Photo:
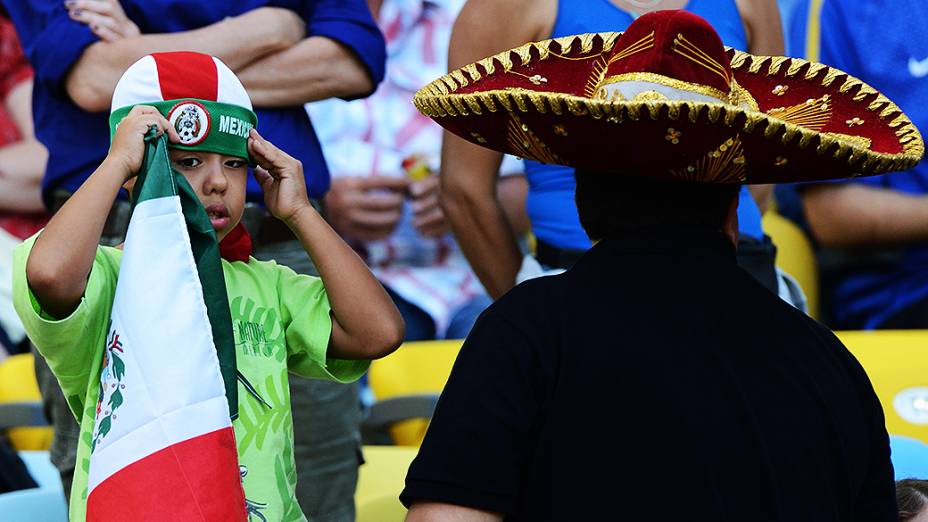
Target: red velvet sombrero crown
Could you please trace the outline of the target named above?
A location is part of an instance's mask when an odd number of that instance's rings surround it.
[[[413,101],[419,110],[452,132],[476,144],[523,157],[581,168],[683,180],[725,183],[773,183],[843,178],[912,168],[924,155],[924,144],[917,129],[895,104],[871,87],[841,71],[821,64],[793,58],[755,56],[724,47],[712,27],[702,18],[684,11],[660,11],[641,16],[623,33],[586,34],[527,44],[466,66],[432,82],[417,93]]]

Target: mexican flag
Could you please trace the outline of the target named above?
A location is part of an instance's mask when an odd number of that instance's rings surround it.
[[[168,520],[245,521],[245,501],[240,478],[232,420],[237,413],[236,365],[230,313],[215,234],[206,214],[186,179],[171,168],[165,137],[155,138],[153,130],[147,139],[146,159],[133,192],[133,211],[124,248],[103,361],[90,460],[87,508],[88,521]]]

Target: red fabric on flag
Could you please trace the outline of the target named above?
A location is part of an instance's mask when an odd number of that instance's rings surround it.
[[[217,101],[218,89],[218,74],[216,65],[211,56],[204,54],[192,52],[173,52],[169,53],[153,53],[152,56],[155,60],[158,72],[160,87],[164,100],[171,100],[189,98],[195,98],[213,101]]]
[[[102,482],[90,493],[87,503],[87,521],[171,521],[192,520],[213,522],[244,521],[246,517],[244,495],[237,466],[237,451],[233,428],[227,427],[170,446],[145,457],[120,470]]]

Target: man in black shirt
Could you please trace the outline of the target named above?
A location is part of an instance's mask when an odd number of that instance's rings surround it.
[[[775,169],[794,162],[829,161],[834,177],[875,170],[839,161],[841,153],[818,155],[772,132],[770,143],[728,138],[732,129],[753,117],[745,111],[723,125],[718,113],[696,129],[704,113],[693,105],[697,117],[675,120],[664,145],[675,147],[693,134],[723,143],[695,162],[684,145],[678,154],[649,155],[646,165],[630,168],[651,122],[671,117],[663,107],[634,120],[626,137],[617,124],[613,136],[576,138],[573,150],[555,149],[539,121],[549,118],[546,127],[576,124],[555,134],[577,135],[581,113],[549,111],[510,130],[526,142],[522,152],[578,164],[576,197],[580,221],[596,245],[565,274],[528,281],[509,292],[483,314],[461,350],[418,457],[410,467],[401,500],[411,508],[407,521],[606,520],[896,521],[897,516],[888,441],[881,406],[862,367],[830,331],[770,293],[735,264],[737,185],[706,181],[767,181],[766,175],[809,176],[803,169]],[[607,64],[621,66],[642,48],[670,60],[683,40],[703,64],[719,64],[722,47],[707,36],[703,21],[678,12],[662,12],[640,17],[619,40]],[[673,91],[652,88],[647,96],[632,99],[628,91],[656,78],[652,73],[620,87],[622,99],[648,104]],[[490,125],[473,132],[487,146],[519,154],[517,139],[494,144]],[[745,171],[746,157],[763,158],[762,147],[781,147],[784,157]],[[539,78],[554,78],[554,64],[528,63]],[[467,112],[446,119],[422,109],[453,131]],[[576,62],[584,58],[560,47],[558,55]],[[654,179],[667,172],[688,172],[670,181]],[[774,81],[804,81],[794,73]],[[620,175],[614,158],[623,158]],[[918,149],[905,161],[917,161]]]

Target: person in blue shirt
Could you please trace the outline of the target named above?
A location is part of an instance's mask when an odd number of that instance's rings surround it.
[[[828,281],[824,289],[833,328],[848,329],[928,328],[928,161],[924,160],[909,171],[842,182],[798,186],[799,203],[793,217],[802,218],[818,244],[828,250],[831,268],[822,278]],[[928,32],[928,3],[891,0],[803,0],[794,7],[790,21],[790,48],[794,53],[839,68],[879,89],[894,100],[920,129],[928,125]]]
[[[36,137],[50,150],[43,186],[43,200],[54,211],[90,174],[109,149],[107,118],[114,86],[125,69],[144,55],[160,51],[191,50],[211,54],[223,60],[242,80],[256,108],[259,132],[303,162],[309,197],[320,198],[329,188],[329,176],[318,140],[302,104],[332,97],[351,99],[372,93],[385,74],[385,42],[364,0],[202,0],[194,3],[168,0],[3,0],[17,29],[26,54],[36,71],[33,101]],[[292,379],[291,384],[298,479],[298,500],[312,520],[340,521],[354,520],[353,497],[359,460],[357,387]],[[43,386],[57,432],[52,454],[68,487],[77,427],[53,381]],[[255,258],[273,256],[299,270],[311,270],[306,255],[296,256],[298,240],[268,225],[274,220],[264,220],[257,210],[250,227],[256,242]],[[260,204],[262,192],[255,180],[249,178],[247,200]],[[110,242],[118,242],[122,231],[116,225],[106,227]],[[110,218],[110,226],[127,216],[118,203]],[[39,367],[40,379],[48,373]]]
[[[726,45],[763,55],[783,54],[783,41],[776,0],[543,0],[470,0],[455,23],[449,56],[449,68],[455,69],[488,55],[531,41],[589,32],[623,31],[640,14],[665,9],[685,9],[706,18],[718,32]],[[463,251],[491,296],[499,297],[531,272],[539,273],[531,259],[523,260],[496,195],[495,183],[501,155],[445,133],[442,169],[442,199],[445,211]],[[525,161],[529,189],[526,208],[538,246],[536,256],[544,268],[568,268],[591,244],[578,219],[574,196],[575,183],[572,168]],[[744,242],[738,249],[758,254],[743,257],[751,267],[744,266],[776,293],[778,283],[773,264],[773,249],[763,234],[760,208],[745,187],[739,198],[739,230]],[[764,204],[769,198],[771,187],[756,187],[755,198]]]

